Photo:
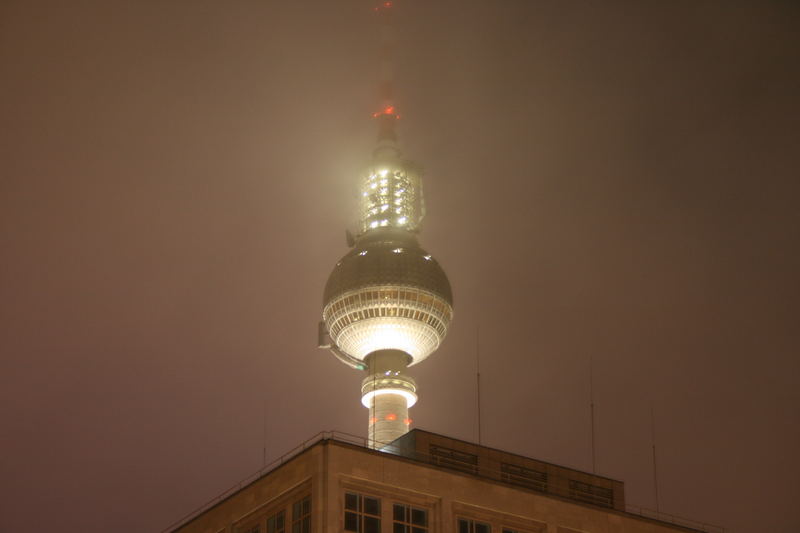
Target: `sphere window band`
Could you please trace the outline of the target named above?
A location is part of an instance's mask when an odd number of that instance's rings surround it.
[[[452,318],[452,307],[445,301],[437,295],[420,290],[398,290],[393,288],[378,290],[360,290],[351,292],[341,296],[328,304],[323,311],[323,318],[329,325],[334,323],[334,329],[337,321],[344,319],[349,323],[360,319],[389,316],[399,316],[434,323],[441,323],[444,328],[439,332],[444,334],[447,326]],[[332,336],[336,333],[333,328],[328,328]]]
[[[395,343],[384,347],[403,350],[413,358],[413,364],[422,360],[435,350],[444,338],[453,314],[452,307],[442,297],[430,292],[412,287],[381,286],[363,288],[345,293],[332,300],[323,310],[323,317],[330,335],[339,348],[355,358],[362,359],[374,349],[379,349],[373,344],[378,341]]]
[[[334,313],[347,308],[353,308],[365,305],[376,305],[385,304],[393,306],[398,303],[415,305],[426,310],[431,309],[443,317],[447,316],[447,320],[451,319],[452,311],[451,306],[438,296],[432,293],[418,289],[412,289],[391,287],[389,288],[374,288],[360,289],[339,297],[328,305],[323,312],[323,318],[327,319],[327,313],[332,309]]]

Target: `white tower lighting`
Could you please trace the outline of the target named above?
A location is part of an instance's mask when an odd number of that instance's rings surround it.
[[[381,448],[406,433],[411,422],[407,411],[417,400],[416,383],[406,373],[407,368],[425,359],[438,348],[444,338],[453,315],[452,291],[445,273],[433,257],[419,246],[416,237],[425,213],[420,172],[417,166],[403,157],[397,145],[395,125],[399,117],[393,101],[391,64],[392,30],[390,23],[392,2],[385,2],[375,9],[382,22],[382,51],[380,95],[382,102],[381,110],[373,115],[379,125],[378,140],[371,163],[360,181],[359,232],[348,244],[353,248],[336,265],[327,282],[323,298],[323,320],[320,324],[320,347],[329,348],[342,362],[367,373],[361,388],[363,405],[369,408],[369,443],[372,448]]]

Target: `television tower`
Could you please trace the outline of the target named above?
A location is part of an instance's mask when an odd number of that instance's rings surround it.
[[[380,110],[372,115],[378,126],[377,143],[373,151],[371,161],[360,180],[359,228],[356,235],[347,232],[347,243],[352,249],[336,263],[324,289],[322,320],[319,325],[319,345],[332,351],[339,360],[351,367],[366,372],[361,388],[362,404],[369,409],[368,439],[370,447],[379,449],[407,432],[411,423],[407,410],[418,401],[416,383],[407,373],[407,368],[422,361],[437,349],[445,337],[453,315],[452,291],[444,271],[433,257],[418,245],[417,236],[425,213],[420,168],[402,156],[397,144],[396,123],[399,118],[393,96],[393,70],[392,66],[393,30],[391,23],[393,4],[387,1],[374,9],[380,21],[381,43]]]

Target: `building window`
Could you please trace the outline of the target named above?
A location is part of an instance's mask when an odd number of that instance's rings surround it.
[[[477,474],[478,463],[478,459],[477,455],[459,451],[431,444],[429,449],[431,458],[431,463],[462,471],[471,474]]]
[[[489,524],[469,519],[459,518],[458,521],[458,533],[491,533],[491,527]]]
[[[311,503],[310,496],[306,496],[305,498],[294,503],[292,507],[292,533],[310,533],[311,511]],[[276,521],[276,528],[277,526],[277,519]]]
[[[285,533],[285,511],[282,510],[276,514],[268,518],[266,523],[267,527],[266,529],[267,533]],[[299,527],[302,529],[302,526]]]
[[[345,493],[345,507],[344,530],[358,533],[380,533],[381,529],[381,512],[380,499],[355,493]]]
[[[570,497],[576,500],[613,509],[613,490],[608,488],[601,487],[587,483],[571,480],[570,479],[569,484]]]
[[[506,482],[530,488],[537,491],[546,492],[548,478],[546,472],[542,472],[520,466],[507,463],[501,463],[501,479]]]
[[[393,504],[393,533],[427,533],[428,529],[428,518],[426,510],[412,507],[407,505],[399,504]]]

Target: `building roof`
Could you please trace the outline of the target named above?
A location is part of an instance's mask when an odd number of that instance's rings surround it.
[[[364,438],[333,431],[320,433],[302,443],[276,460],[177,521],[162,531],[176,531],[292,462],[312,449],[328,444],[341,445],[361,453],[393,457],[399,461],[410,461],[418,465],[445,471],[454,475],[471,477],[583,506],[654,522],[691,531],[724,532],[723,528],[629,505],[624,502],[624,486],[621,481],[550,463],[418,429],[414,429],[380,451],[369,448]]]

